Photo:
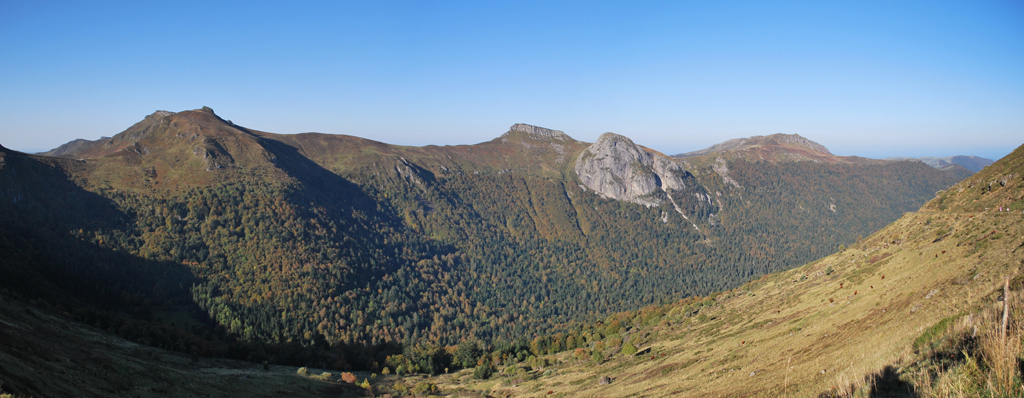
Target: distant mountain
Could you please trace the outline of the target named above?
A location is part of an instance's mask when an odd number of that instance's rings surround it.
[[[76,139],[51,150],[37,153],[37,155],[46,156],[66,157],[76,153],[87,152],[94,147],[102,145],[110,141],[110,137],[101,137],[100,139],[94,140]]]
[[[956,166],[961,166],[973,173],[980,171],[985,167],[995,162],[989,159],[973,156],[960,156],[938,157],[921,157],[917,158],[899,157],[886,158],[892,160],[901,160],[916,159],[922,161],[931,166],[940,169],[944,169]]]
[[[831,163],[868,164],[878,164],[879,162],[864,158],[849,156],[835,156],[827,148],[822,145],[796,134],[774,134],[766,136],[756,136],[745,138],[732,139],[701,150],[675,155],[676,158],[715,157],[726,155],[732,158],[741,158],[751,161],[763,160],[776,162],[781,161],[807,161]]]
[[[767,136],[758,136],[728,140],[705,149],[681,154],[673,155],[673,157],[684,160],[686,164],[719,167],[715,165],[728,161],[744,160],[754,162],[782,163],[789,162],[810,162],[828,164],[880,165],[890,162],[920,160],[944,172],[957,181],[961,180],[974,173],[958,164],[951,164],[938,158],[900,158],[872,159],[854,156],[835,156],[822,145],[798,135],[776,134]],[[973,157],[957,156],[943,159],[959,158],[966,163],[970,161],[974,164],[988,159]],[[924,159],[939,159],[931,163]]]
[[[958,180],[918,161],[879,161],[837,156],[803,138],[780,136],[734,147],[741,149],[676,159],[642,146],[621,135],[605,134],[594,144],[578,141],[561,131],[518,123],[491,140],[474,145],[406,147],[350,136],[313,133],[282,135],[242,127],[205,108],[177,113],[159,111],[111,138],[63,146],[42,157],[4,150],[0,162],[0,239],[6,262],[0,263],[0,286],[67,311],[74,319],[108,328],[130,338],[201,355],[376,370],[403,361],[403,370],[438,373],[444,363],[444,349],[465,342],[511,342],[611,313],[734,287],[748,280],[825,256],[913,210]]]

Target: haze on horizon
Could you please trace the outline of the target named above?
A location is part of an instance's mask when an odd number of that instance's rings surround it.
[[[490,2],[315,2],[303,4],[227,2],[45,4],[34,2],[3,2],[0,7],[0,145],[30,152],[50,149],[77,138],[93,139],[116,134],[157,109],[175,111],[211,106],[221,116],[248,127],[278,133],[316,132],[353,135],[404,146],[470,144],[490,140],[520,122],[562,130],[576,139],[592,142],[607,130],[629,136],[637,143],[671,154],[694,151],[728,139],[778,133],[799,134],[824,145],[836,154],[873,157],[975,155],[997,160],[1024,142],[1024,5],[1018,2],[783,3],[757,4],[734,2],[517,2],[509,5]]]

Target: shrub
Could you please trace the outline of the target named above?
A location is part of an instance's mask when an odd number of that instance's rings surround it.
[[[341,378],[343,381],[351,384],[355,384],[357,380],[357,377],[353,374],[349,372],[346,372],[342,373]]]
[[[412,390],[413,393],[418,395],[425,394],[430,392],[438,390],[437,389],[436,385],[425,381],[420,381],[422,382],[417,383]]]
[[[631,343],[625,343],[621,349],[621,353],[624,355],[632,355],[636,354],[637,350],[637,348]]]
[[[529,364],[531,368],[535,369],[539,369],[544,367],[548,365],[548,362],[545,358],[541,357],[535,357]]]
[[[474,369],[473,376],[476,379],[484,380],[489,379],[494,372],[494,370],[491,366],[487,364],[483,364],[478,366]]]
[[[306,367],[302,367],[297,370],[297,374],[301,376],[307,377],[309,376],[309,372],[307,368]]]

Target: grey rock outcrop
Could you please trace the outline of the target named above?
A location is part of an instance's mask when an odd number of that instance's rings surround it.
[[[667,196],[658,192],[685,188],[685,183],[682,178],[685,172],[682,166],[676,161],[665,155],[645,150],[634,143],[627,137],[611,133],[605,133],[592,145],[583,151],[577,159],[574,170],[585,188],[594,190],[605,197],[651,206],[658,205],[668,200]]]
[[[501,138],[507,138],[514,132],[520,132],[533,139],[542,140],[558,140],[563,141],[571,138],[561,130],[554,130],[522,123],[517,123],[510,127],[509,132],[505,133]]]

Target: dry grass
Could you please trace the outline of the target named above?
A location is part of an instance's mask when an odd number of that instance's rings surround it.
[[[1002,335],[1001,327],[1002,305],[998,302],[980,311],[963,317],[945,340],[946,344],[958,348],[963,358],[953,366],[946,368],[927,368],[919,370],[914,381],[924,396],[947,397],[1024,397],[1021,373],[1024,357],[1024,295],[1019,290],[1010,293],[1010,319],[1005,340]]]

